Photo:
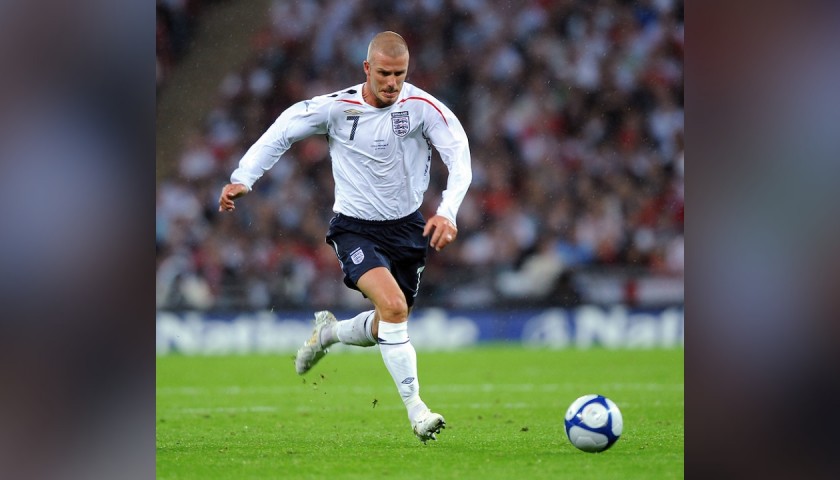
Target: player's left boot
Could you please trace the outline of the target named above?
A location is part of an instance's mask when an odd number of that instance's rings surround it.
[[[445,428],[445,418],[441,415],[428,410],[417,419],[417,420],[413,422],[413,430],[418,439],[425,444],[429,440],[436,440],[436,434],[439,434],[441,430]]]
[[[331,327],[337,323],[335,316],[330,311],[320,311],[315,313],[315,326],[311,336],[298,351],[295,360],[295,365],[296,371],[300,376],[307,372],[322,358],[329,352],[322,344],[321,339],[321,331],[327,327]]]

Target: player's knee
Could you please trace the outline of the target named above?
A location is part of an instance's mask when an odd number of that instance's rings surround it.
[[[408,312],[408,308],[405,298],[394,296],[386,299],[378,304],[377,308],[381,321],[385,321],[391,323],[400,323],[407,320]]]

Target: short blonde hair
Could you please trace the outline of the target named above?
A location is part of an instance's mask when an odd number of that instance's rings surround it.
[[[408,53],[408,46],[402,36],[392,31],[383,31],[374,36],[369,45],[367,55],[367,61],[370,62],[374,52],[380,52],[389,57],[399,57]]]

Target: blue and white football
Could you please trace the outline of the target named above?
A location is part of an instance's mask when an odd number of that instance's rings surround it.
[[[569,407],[565,416],[565,428],[567,436],[573,445],[584,452],[602,452],[613,446],[623,432],[623,419],[620,410],[613,401],[601,395],[589,394],[577,398]]]

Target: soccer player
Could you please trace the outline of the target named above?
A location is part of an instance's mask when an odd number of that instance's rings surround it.
[[[219,198],[220,211],[234,211],[234,200],[249,192],[255,182],[297,141],[316,134],[327,134],[335,184],[334,216],[331,220],[325,240],[335,249],[347,287],[358,290],[373,303],[373,310],[363,312],[350,319],[339,321],[328,310],[315,313],[315,330],[297,353],[295,364],[298,375],[308,372],[327,352],[327,347],[335,343],[367,347],[379,344],[381,356],[399,391],[415,434],[424,444],[446,427],[443,415],[432,412],[420,398],[416,354],[408,335],[407,320],[417,294],[429,245],[438,252],[457,238],[456,215],[472,179],[468,141],[464,129],[450,109],[426,92],[405,81],[409,64],[409,49],[401,35],[388,31],[377,34],[370,43],[363,67],[367,81],[340,91],[296,103],[287,109],[244,155]],[[448,170],[447,185],[435,214],[426,221],[419,211],[428,183],[433,146],[439,153]]]

